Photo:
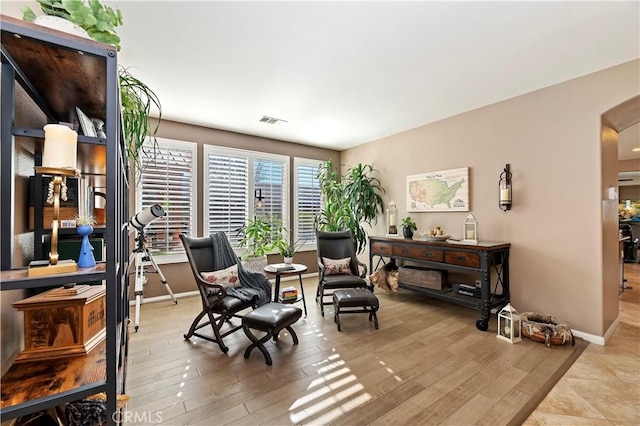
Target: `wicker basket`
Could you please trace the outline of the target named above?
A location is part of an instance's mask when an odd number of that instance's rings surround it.
[[[532,340],[543,343],[548,347],[552,345],[562,345],[567,342],[571,342],[573,347],[575,343],[570,327],[564,322],[553,316],[531,312],[520,313],[521,323],[521,328],[522,336],[530,338]]]

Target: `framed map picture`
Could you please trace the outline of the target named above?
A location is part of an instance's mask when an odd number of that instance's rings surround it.
[[[406,190],[407,208],[407,212],[437,212],[460,211],[469,211],[469,168],[459,168],[447,170],[431,172],[415,175],[407,176]]]

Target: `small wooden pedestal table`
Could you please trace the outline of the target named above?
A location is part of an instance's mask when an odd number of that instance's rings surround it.
[[[302,278],[302,273],[307,272],[307,266],[300,264],[290,264],[294,269],[284,270],[279,270],[276,268],[284,264],[270,264],[263,268],[265,272],[276,276],[274,296],[273,301],[277,303],[279,302],[278,299],[280,288],[280,281],[282,275],[290,275],[297,274],[299,278],[300,288],[302,295],[301,301],[302,299],[304,309],[305,317],[307,317],[307,313],[306,302],[304,294],[304,290]],[[299,297],[295,302],[300,301]],[[292,301],[287,303],[293,303]]]

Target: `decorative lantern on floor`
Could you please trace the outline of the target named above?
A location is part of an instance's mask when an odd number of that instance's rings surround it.
[[[387,236],[398,236],[397,225],[397,206],[395,202],[391,201],[387,207],[387,219],[388,229]]]
[[[474,216],[471,214],[467,216],[463,225],[463,243],[478,244],[478,238],[477,227],[478,223]]]
[[[498,332],[497,337],[510,343],[517,343],[521,341],[521,320],[517,311],[508,303],[498,314]]]

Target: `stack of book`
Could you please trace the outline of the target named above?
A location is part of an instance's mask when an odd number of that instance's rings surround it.
[[[277,263],[279,264],[274,264],[270,266],[277,272],[290,271],[295,269],[293,265],[289,264],[281,263]]]
[[[280,289],[279,294],[279,301],[283,303],[288,303],[295,302],[297,299],[297,290],[296,288],[291,286],[292,287],[287,287]]]

